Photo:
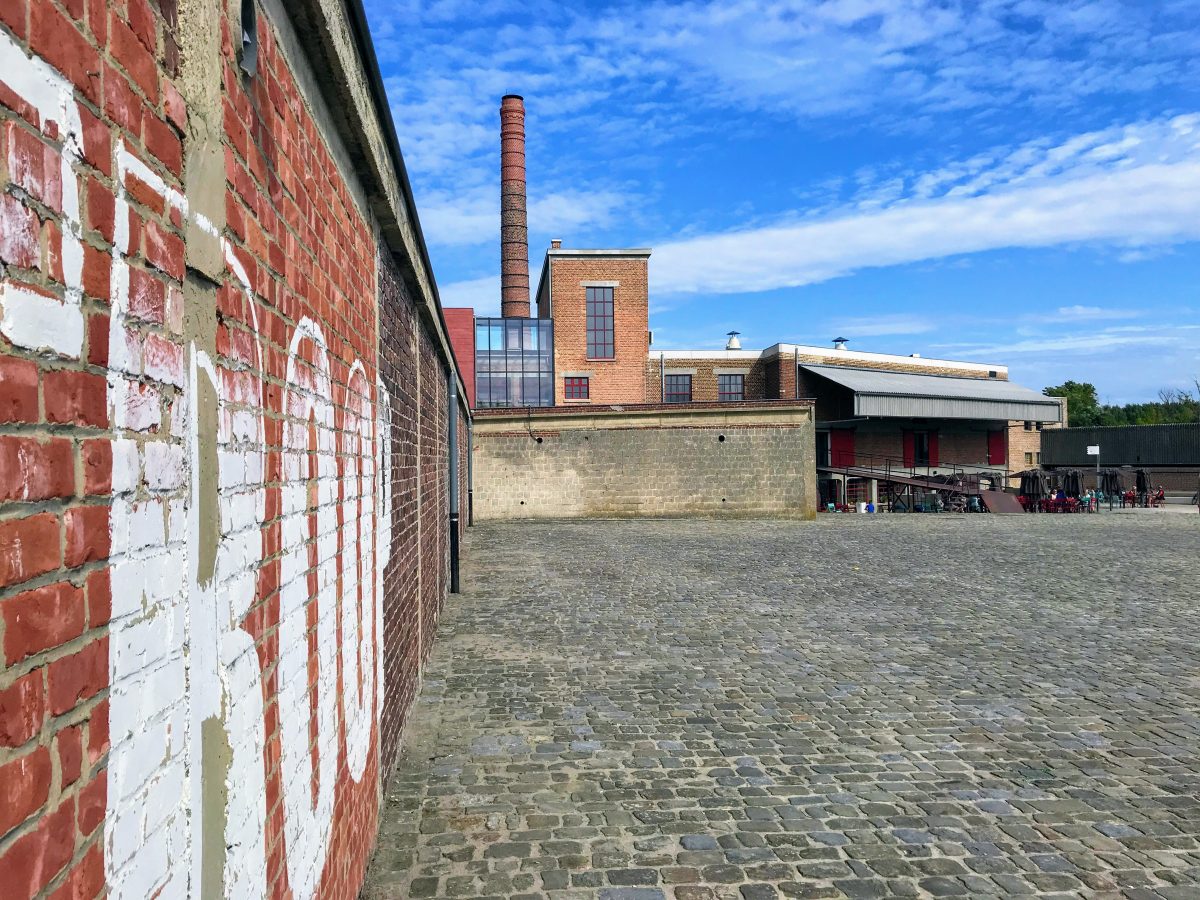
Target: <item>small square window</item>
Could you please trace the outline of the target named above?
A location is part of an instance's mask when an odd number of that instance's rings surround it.
[[[664,383],[664,403],[687,403],[692,401],[692,375],[666,375]]]
[[[564,377],[564,398],[570,400],[584,400],[589,399],[589,392],[590,386],[588,377]]]
[[[1034,454],[1031,452],[1025,452],[1024,456],[1026,465],[1032,465],[1034,461]]]
[[[744,374],[720,374],[718,378],[718,400],[723,401],[740,401],[744,399]]]

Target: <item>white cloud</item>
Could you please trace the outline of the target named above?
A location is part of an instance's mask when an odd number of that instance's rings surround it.
[[[498,275],[439,284],[439,294],[443,306],[448,308],[459,307],[472,307],[478,316],[499,316],[500,304],[500,279]]]
[[[1031,156],[1029,147],[1022,147],[991,168],[995,176],[984,185],[977,174],[959,185],[940,172],[941,196],[899,200],[864,211],[853,208],[839,215],[669,241],[657,245],[652,270],[653,289],[665,293],[714,293],[753,292],[816,283],[867,268],[904,264],[996,249],[1049,247],[1084,242],[1105,242],[1127,249],[1200,239],[1200,116],[1192,115],[1084,136],[1043,150],[1039,159]],[[920,174],[909,178],[913,184],[929,183]]]
[[[938,328],[938,323],[925,316],[904,313],[874,316],[829,319],[824,329],[831,334],[835,332],[851,335],[855,338],[897,335],[909,335],[929,333]]]
[[[1135,310],[1107,308],[1076,304],[1070,306],[1060,307],[1056,310],[1053,316],[1045,317],[1046,321],[1080,321],[1109,320],[1135,318],[1140,314]]]
[[[500,216],[498,177],[496,185],[457,192],[430,192],[419,207],[423,230],[430,246],[468,246],[499,242]],[[572,234],[582,229],[605,228],[628,200],[627,196],[614,190],[580,188],[546,194],[534,190],[529,193],[527,215],[531,228],[542,234]]]

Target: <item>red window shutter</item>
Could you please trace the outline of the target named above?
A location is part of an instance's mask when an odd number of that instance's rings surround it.
[[[855,452],[854,431],[850,429],[830,429],[830,448],[831,464],[835,466],[849,466],[855,463]]]
[[[934,467],[939,466],[939,452],[938,433],[935,431],[928,432],[929,458],[929,466]]]
[[[912,468],[915,464],[915,454],[914,437],[913,432],[905,430],[902,434],[903,462],[904,467]]]
[[[1007,456],[1006,449],[1006,432],[1002,430],[993,430],[988,433],[988,448],[987,461],[989,465],[1005,465]]]

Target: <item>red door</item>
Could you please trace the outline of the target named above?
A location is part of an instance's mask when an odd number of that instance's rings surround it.
[[[1002,430],[992,430],[988,434],[987,464],[999,466],[1006,465],[1007,459],[1007,449],[1006,432]]]
[[[902,434],[902,443],[903,465],[907,468],[912,468],[915,464],[915,445],[914,432],[905,430]]]
[[[830,429],[830,453],[832,466],[850,466],[855,464],[855,452],[854,431],[850,429]]]

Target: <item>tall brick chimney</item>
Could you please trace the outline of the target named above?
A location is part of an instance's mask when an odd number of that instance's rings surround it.
[[[501,313],[503,317],[528,317],[530,313],[526,187],[524,111],[523,97],[511,94],[503,97],[500,109],[501,125],[501,276],[502,284]]]

